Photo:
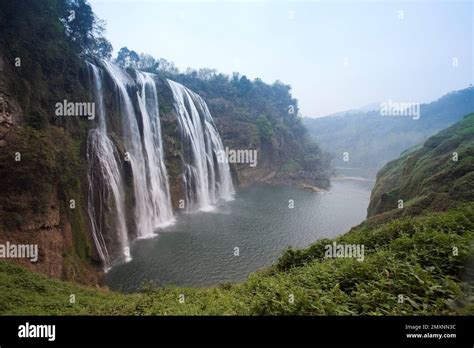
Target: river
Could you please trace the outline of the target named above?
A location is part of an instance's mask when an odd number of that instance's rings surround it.
[[[156,238],[137,240],[131,249],[132,261],[112,268],[106,275],[106,283],[111,289],[128,292],[136,291],[145,282],[161,285],[204,287],[228,281],[234,282],[244,280],[251,273],[275,262],[287,246],[306,247],[321,238],[333,237],[345,232],[365,219],[373,182],[354,178],[332,180],[331,188],[327,192],[315,193],[289,187],[278,187],[266,185],[258,185],[238,190],[233,200],[220,205],[212,212],[201,212],[182,214],[178,216],[176,224],[161,231]],[[290,208],[291,200],[294,208]]]

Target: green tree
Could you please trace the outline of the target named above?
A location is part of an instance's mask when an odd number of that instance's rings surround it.
[[[247,96],[250,92],[252,89],[252,83],[244,74],[240,79],[238,83],[238,88],[240,95],[245,96]]]
[[[261,137],[266,140],[270,140],[273,134],[273,128],[271,123],[266,116],[262,114],[257,118],[256,123],[257,126],[259,130]]]
[[[66,0],[61,3],[63,3],[64,13],[61,20],[65,27],[67,36],[77,51],[86,55],[104,58],[111,58],[112,46],[108,40],[104,37],[105,27],[105,22],[97,18],[86,0]]]
[[[117,55],[116,60],[115,60],[118,65],[123,66],[125,65],[126,60],[129,55],[130,51],[127,47],[123,47],[118,51]]]
[[[140,56],[134,50],[130,50],[126,47],[122,47],[119,51],[117,55],[116,62],[118,65],[125,68],[130,67],[136,68],[139,67],[140,63]]]

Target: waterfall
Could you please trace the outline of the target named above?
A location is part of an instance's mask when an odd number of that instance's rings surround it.
[[[148,171],[148,178],[152,216],[151,215],[153,228],[164,227],[173,223],[174,219],[172,209],[167,171],[164,162],[163,146],[159,118],[159,111],[158,96],[155,82],[151,74],[136,71],[141,90],[137,94],[139,108],[142,116],[143,130],[143,139],[144,149]]]
[[[91,223],[92,237],[100,258],[107,270],[114,262],[123,260],[130,261],[130,232],[127,227],[126,218],[126,208],[125,185],[122,175],[120,161],[128,161],[132,172],[134,228],[135,235],[139,238],[146,238],[156,236],[156,229],[166,227],[174,222],[167,171],[164,162],[164,154],[159,113],[158,95],[155,82],[151,74],[136,71],[137,82],[122,69],[106,61],[102,61],[103,69],[89,63],[92,73],[95,87],[98,119],[98,128],[89,131],[87,149],[89,168],[88,174],[89,190],[88,212]],[[118,108],[122,126],[122,139],[126,154],[118,153],[116,146],[109,136],[107,125],[102,82],[104,74],[111,78],[118,101]],[[138,104],[137,113],[132,103],[135,91]],[[117,249],[122,253],[117,256]]]
[[[223,144],[206,103],[200,96],[179,83],[167,79],[173,94],[183,145],[184,169],[183,178],[185,189],[187,210],[211,210],[213,205],[217,203],[219,199],[229,200],[234,192],[228,162],[218,163],[218,154],[224,151]]]
[[[91,223],[92,235],[97,251],[106,270],[110,267],[113,260],[104,237],[109,235],[107,229],[115,232],[109,237],[114,243],[118,243],[118,249],[121,253],[120,257],[127,261],[131,260],[130,256],[128,234],[125,218],[124,197],[122,176],[117,158],[118,154],[113,143],[107,135],[107,128],[106,124],[101,75],[99,70],[94,64],[89,64],[92,70],[96,96],[98,123],[98,128],[91,130],[88,135],[87,144],[87,156],[89,165],[88,178],[89,185],[88,206],[88,212]],[[114,220],[112,226],[107,226],[102,214],[96,212],[97,209],[115,209]],[[98,173],[101,178],[96,178]]]
[[[100,67],[88,62],[93,78],[97,108],[97,128],[90,130],[87,138],[88,178],[88,213],[91,224],[92,236],[98,254],[106,270],[116,263],[122,261],[130,261],[130,244],[133,238],[147,238],[156,236],[157,229],[173,224],[175,220],[173,212],[161,130],[157,85],[152,74],[136,70],[131,74],[108,61],[100,61]],[[200,96],[178,83],[168,80],[174,98],[181,138],[183,142],[183,172],[182,176],[186,196],[187,210],[209,210],[222,199],[229,200],[234,192],[228,163],[218,163],[219,154],[224,150],[222,142],[206,103]],[[106,114],[105,97],[108,85],[116,99],[116,113]],[[108,119],[111,115],[118,115],[118,122]],[[128,211],[127,207],[133,207],[132,212]]]
[[[126,87],[132,87],[135,83],[131,77],[122,69],[108,62],[104,62],[104,66],[114,83],[117,94],[124,123],[124,143],[126,150],[125,159],[129,161],[132,170],[135,205],[134,213],[136,228],[136,233],[139,238],[148,238],[154,236],[153,219],[154,214],[148,185],[147,172],[141,135],[136,114],[133,105],[131,97]]]
[[[151,74],[136,71],[138,84],[124,70],[108,62],[104,62],[104,66],[114,83],[120,102],[124,125],[124,141],[128,159],[132,168],[135,203],[134,212],[137,236],[142,239],[156,236],[155,229],[172,224],[174,220],[169,189],[168,175],[164,163],[164,157],[159,114],[158,96],[155,82]],[[133,86],[138,87],[136,94],[140,113],[138,116],[133,106],[131,91]],[[140,132],[139,120],[142,128]]]

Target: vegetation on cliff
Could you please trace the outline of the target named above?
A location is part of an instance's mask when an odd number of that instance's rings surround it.
[[[423,210],[444,210],[459,202],[472,202],[474,198],[474,114],[469,114],[461,121],[431,137],[425,141],[421,147],[408,151],[401,157],[387,164],[377,175],[377,182],[373,190],[368,212],[369,216],[395,210],[392,214],[415,214]],[[399,200],[402,200],[404,209],[398,209]]]
[[[103,27],[85,0],[63,1],[48,0],[42,1],[24,0],[2,2],[0,9],[0,55],[2,70],[0,92],[16,100],[21,107],[22,125],[40,129],[52,124],[63,126],[73,135],[80,136],[84,124],[80,122],[66,122],[60,118],[55,118],[53,105],[58,101],[67,100],[87,100],[90,96],[87,87],[84,61],[80,58],[91,55],[105,57],[110,55],[110,46],[102,36]],[[70,12],[74,10],[74,20],[69,20]],[[108,47],[100,49],[104,45]]]
[[[0,115],[0,188],[2,192],[0,203],[0,241],[36,243],[41,246],[43,263],[25,264],[35,270],[57,277],[88,283],[97,283],[100,274],[95,258],[87,221],[87,199],[84,182],[87,176],[85,156],[85,142],[87,134],[93,123],[83,118],[56,117],[54,106],[58,101],[87,101],[93,99],[84,56],[110,56],[110,45],[102,35],[103,26],[93,13],[86,1],[23,0],[2,2],[0,9]],[[70,208],[73,199],[75,208]]]

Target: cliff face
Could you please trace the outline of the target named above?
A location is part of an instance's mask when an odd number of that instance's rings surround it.
[[[13,95],[12,90],[7,88],[9,73],[5,69],[0,82],[0,177],[0,244],[37,245],[38,261],[32,262],[28,259],[14,258],[12,260],[32,270],[54,277],[90,284],[99,284],[102,271],[98,264],[87,229],[87,223],[84,219],[85,215],[85,200],[82,194],[81,170],[80,149],[76,147],[71,135],[62,129],[51,125],[41,129],[26,128],[24,119],[28,118],[19,102]],[[73,210],[68,207],[69,198],[77,201],[77,207]]]
[[[427,139],[420,148],[415,148],[406,152],[402,157],[389,163],[379,171],[368,209],[368,217],[383,213],[387,215],[399,216],[416,214],[424,210],[445,210],[451,206],[463,201],[472,201],[474,197],[474,114],[468,114],[463,120]]]
[[[242,152],[241,158],[246,158],[247,153],[252,154],[254,163],[231,163],[235,182],[244,187],[257,183],[265,183],[279,185],[289,185],[303,187],[325,188],[329,186],[328,164],[322,160],[317,168],[305,169],[297,160],[302,155],[302,151],[294,146],[294,134],[277,133],[270,139],[265,139],[260,136],[258,127],[252,121],[240,119],[228,102],[212,99],[208,103],[209,107],[215,118],[223,139],[225,146],[236,154]],[[315,155],[321,152],[317,147],[313,149]]]
[[[45,274],[49,276],[86,284],[99,284],[102,273],[101,267],[95,266],[86,259],[81,259],[75,248],[75,243],[81,243],[76,240],[70,223],[66,214],[60,212],[57,192],[53,192],[49,198],[48,207],[46,213],[38,214],[33,211],[24,210],[22,215],[15,213],[12,221],[8,222],[8,230],[4,229],[0,230],[0,244],[7,245],[32,245],[37,246],[37,252],[38,261],[32,262],[28,259],[20,258],[12,260],[33,271]],[[17,204],[27,205],[31,198],[26,194],[15,197],[9,197]],[[2,214],[10,214],[3,206]]]

